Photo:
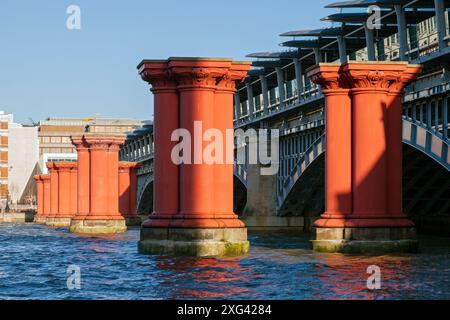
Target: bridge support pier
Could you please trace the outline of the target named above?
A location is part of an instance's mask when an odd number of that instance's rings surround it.
[[[42,221],[44,217],[44,187],[43,180],[41,175],[35,175],[34,178],[36,182],[37,186],[37,209],[36,214],[34,218],[34,222],[37,223],[42,223]]]
[[[249,64],[235,63],[228,59],[188,58],[171,58],[165,62],[150,60],[143,61],[138,68],[142,78],[152,85],[155,99],[155,174],[154,187],[155,211],[142,226],[138,249],[140,253],[200,256],[215,256],[244,254],[248,252],[247,230],[244,225],[233,212],[233,138],[225,135],[227,129],[233,130],[233,99],[236,83],[243,80],[249,68]],[[171,136],[173,130],[180,128],[190,137],[183,135],[182,160],[172,159]],[[176,185],[169,183],[170,176],[166,176],[157,162],[165,158],[172,167],[174,161],[178,161],[176,168],[179,172],[179,180]],[[171,203],[165,203],[165,206],[177,204],[176,212],[159,212],[156,205],[163,194],[176,194],[177,198]],[[204,158],[212,155],[207,152],[212,140],[220,139],[223,143],[214,147],[214,160]],[[176,88],[174,99],[164,99],[161,95],[165,93],[162,87],[172,84],[171,95]],[[161,130],[166,130],[171,127],[172,131],[162,135]],[[187,146],[186,137],[192,142]]]
[[[47,218],[46,223],[48,226],[55,227],[66,227],[70,226],[71,220],[75,213],[73,210],[72,199],[73,201],[73,194],[77,189],[73,190],[72,183],[72,171],[76,168],[77,164],[73,162],[58,162],[52,164],[54,169],[58,172],[58,214],[53,214]],[[74,186],[76,189],[76,180]]]
[[[38,217],[35,220],[36,223],[45,224],[47,219],[50,214],[51,202],[51,196],[50,175],[41,175],[41,178],[43,186],[43,209],[42,216]]]
[[[50,212],[48,216],[46,218],[45,222],[47,225],[51,225],[52,220],[58,215],[59,211],[59,174],[58,169],[53,162],[49,162],[48,164],[47,162],[47,167],[50,173]]]
[[[81,159],[79,156],[78,177],[82,179],[78,183],[85,183],[89,182],[90,187],[88,195],[78,188],[78,196],[79,204],[78,211],[72,220],[70,226],[70,232],[84,234],[109,234],[125,232],[127,229],[125,224],[125,220],[119,212],[119,163],[118,156],[119,146],[124,143],[124,137],[114,136],[86,135],[80,138],[75,138],[72,140],[78,149],[82,149]],[[80,211],[80,200],[83,206]],[[89,177],[89,181],[83,178]],[[89,209],[87,213],[82,211]],[[80,191],[84,193],[80,196]],[[85,207],[88,203],[90,207]]]
[[[401,97],[404,87],[420,73],[420,66],[399,62],[373,62],[363,63],[349,62],[341,66],[322,64],[308,73],[312,80],[324,86],[327,106],[326,129],[327,138],[326,171],[326,211],[316,223],[316,239],[312,241],[312,248],[317,251],[358,253],[411,252],[417,250],[417,243],[414,225],[401,210],[402,195],[401,188],[402,162],[401,127]],[[334,94],[343,90],[349,90],[351,99],[351,124],[344,103],[335,101]],[[352,132],[340,140],[334,140],[340,133],[333,131],[342,125],[342,115],[350,128],[341,128],[340,132]],[[343,157],[352,156],[343,162],[342,157],[337,150],[342,146],[351,146],[348,153],[344,151]],[[345,188],[341,188],[340,182],[346,181]],[[335,175],[343,175],[344,179],[338,179]],[[346,171],[351,163],[351,172]],[[331,206],[338,209],[330,211]],[[351,189],[347,184],[351,180]]]
[[[140,226],[142,222],[140,217],[137,216],[136,208],[137,196],[136,168],[140,165],[132,162],[119,162],[119,211],[125,219],[127,226]]]

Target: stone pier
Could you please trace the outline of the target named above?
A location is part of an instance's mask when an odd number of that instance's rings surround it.
[[[119,162],[119,211],[125,219],[127,226],[140,226],[142,222],[140,217],[137,214],[137,182],[136,171],[140,164],[131,162]]]
[[[404,87],[420,73],[421,68],[417,65],[409,65],[405,62],[349,62],[343,65],[329,64],[322,64],[307,72],[312,81],[321,85],[326,99],[326,137],[327,141],[326,162],[326,211],[316,223],[316,238],[311,244],[316,251],[361,253],[416,251],[417,243],[414,225],[402,211],[401,176],[402,172],[401,117],[401,98]]]
[[[76,212],[76,207],[74,206],[74,202],[77,191],[77,182],[76,177],[77,163],[73,162],[57,162],[48,164],[49,168],[51,167],[53,172],[57,172],[58,182],[58,212],[52,212],[50,216],[47,217],[46,222],[47,225],[53,227],[67,227],[71,225],[71,220],[74,216]]]
[[[37,209],[36,214],[34,218],[34,222],[37,223],[43,223],[44,217],[44,183],[41,175],[35,175],[34,178],[36,182],[37,188]]]
[[[110,135],[87,134],[81,137],[73,137],[72,142],[76,146],[78,153],[78,205],[77,212],[73,218],[70,225],[70,232],[85,234],[108,234],[124,232],[127,230],[124,217],[119,213],[119,158],[118,156],[119,146],[123,144],[125,139],[124,136]]]
[[[167,254],[203,256],[241,255],[248,252],[249,246],[245,225],[233,212],[233,140],[227,142],[225,132],[233,129],[233,97],[237,83],[243,80],[251,64],[234,62],[229,59],[201,58],[171,58],[167,60],[144,60],[138,67],[141,77],[152,86],[154,97],[155,176],[154,199],[154,212],[143,224],[141,230],[141,239],[138,246],[139,252],[149,254]],[[190,154],[190,162],[175,163],[171,156],[173,147],[178,143],[171,141],[172,132],[179,127],[191,136],[193,143],[183,151],[183,155]],[[210,143],[204,138],[209,128],[223,137],[224,146],[220,145],[221,160],[211,163],[205,163],[204,152]]]

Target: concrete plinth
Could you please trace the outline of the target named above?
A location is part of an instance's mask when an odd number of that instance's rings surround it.
[[[33,222],[34,218],[34,212],[6,212],[4,213],[0,213],[0,223],[22,223]]]
[[[71,223],[71,217],[47,217],[45,221],[45,224],[50,227],[69,227]]]
[[[125,219],[119,219],[115,220],[111,219],[107,220],[87,219],[73,219],[70,224],[70,228],[69,231],[73,233],[84,234],[112,234],[126,232],[127,230]]]
[[[138,244],[138,252],[144,254],[169,255],[181,255],[203,257],[210,256],[235,256],[248,253],[249,249],[249,243],[247,240],[247,228],[241,228],[188,229],[185,228],[141,228],[141,239]]]
[[[135,227],[140,227],[143,221],[141,217],[137,216],[125,216],[126,226]]]
[[[36,215],[34,218],[34,221],[33,222],[37,224],[46,224],[46,219],[48,218],[44,216],[40,216]]]
[[[418,247],[418,243],[416,239],[416,231],[414,227],[400,228],[349,228],[316,228],[316,240],[311,241],[312,248],[316,251],[323,252],[357,253],[362,254],[384,253],[417,252]]]

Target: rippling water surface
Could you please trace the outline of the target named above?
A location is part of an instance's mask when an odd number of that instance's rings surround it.
[[[309,250],[307,236],[262,234],[250,235],[251,251],[247,257],[222,259],[204,258],[175,258],[138,255],[136,247],[140,230],[135,229],[113,237],[98,238],[73,235],[62,229],[50,229],[45,226],[30,224],[0,224],[0,299],[196,299],[200,298],[221,299],[450,299],[450,238],[438,238],[426,237],[421,239],[421,253],[412,255],[354,256],[339,254],[318,254]],[[380,266],[382,273],[382,289],[373,291],[368,290],[366,284],[368,275],[365,271],[370,264]],[[78,265],[81,269],[81,290],[67,290],[67,269],[69,265]]]

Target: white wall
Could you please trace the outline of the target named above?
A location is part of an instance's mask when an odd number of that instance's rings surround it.
[[[17,203],[22,198],[28,183],[28,187],[33,186],[33,177],[35,173],[34,171],[37,165],[39,158],[38,127],[33,127],[11,126],[9,130],[9,143],[8,147],[9,157],[8,163],[9,167],[9,185],[10,201],[13,203]]]

